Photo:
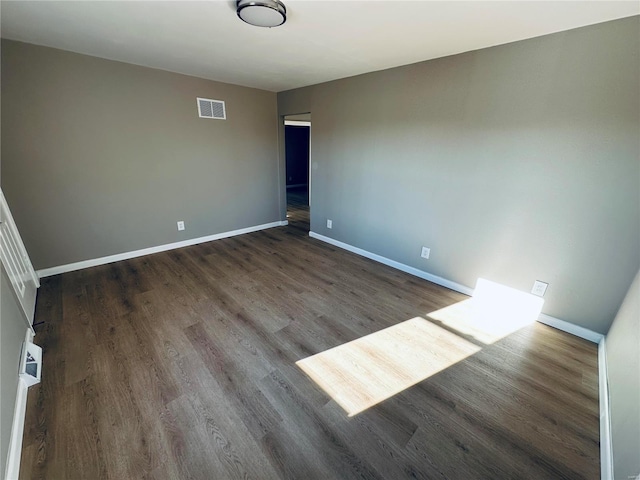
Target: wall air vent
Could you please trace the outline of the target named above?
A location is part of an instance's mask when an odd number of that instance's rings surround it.
[[[199,118],[222,119],[226,119],[225,101],[201,98],[197,97],[198,110]]]

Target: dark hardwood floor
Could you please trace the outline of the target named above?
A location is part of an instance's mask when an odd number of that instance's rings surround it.
[[[291,225],[43,279],[38,299],[36,342],[44,347],[43,382],[29,390],[20,478],[29,479],[349,479],[599,479],[599,437],[597,346],[541,324],[531,325],[489,345],[428,318],[430,312],[464,301],[467,297],[309,238],[300,218],[290,217]],[[424,340],[443,358],[457,345],[438,345],[442,339],[479,350],[352,417],[295,363],[302,359],[416,317],[427,319],[429,331],[450,328]]]
[[[305,234],[309,232],[310,216],[308,186],[287,189],[287,219],[291,227],[300,234]]]

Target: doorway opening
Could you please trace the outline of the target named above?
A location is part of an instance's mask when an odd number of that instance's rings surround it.
[[[287,212],[287,218],[289,225],[305,234],[309,233],[310,227],[311,183],[310,146],[311,113],[288,115],[284,117],[285,131],[285,161]]]

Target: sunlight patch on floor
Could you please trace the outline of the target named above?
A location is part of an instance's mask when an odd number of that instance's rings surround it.
[[[346,411],[349,416],[355,415],[381,402],[479,351],[480,347],[420,317],[416,317],[393,326],[298,361],[296,364]]]
[[[540,314],[544,302],[542,298],[481,278],[477,282],[473,297],[436,311],[427,314],[428,318],[435,320],[452,329],[464,335],[468,335],[485,344],[491,344],[536,321]]]
[[[477,343],[489,345],[536,321],[541,311],[544,302],[542,298],[480,278],[477,282],[473,297],[427,314],[428,319],[416,317],[393,326],[298,361],[296,364],[351,416],[355,415],[432,376],[481,350]]]

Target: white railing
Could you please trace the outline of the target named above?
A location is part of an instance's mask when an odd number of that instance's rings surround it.
[[[0,189],[0,259],[6,271],[14,291],[30,325],[33,321],[37,288],[39,287],[39,279],[33,267],[10,211],[4,195]]]

